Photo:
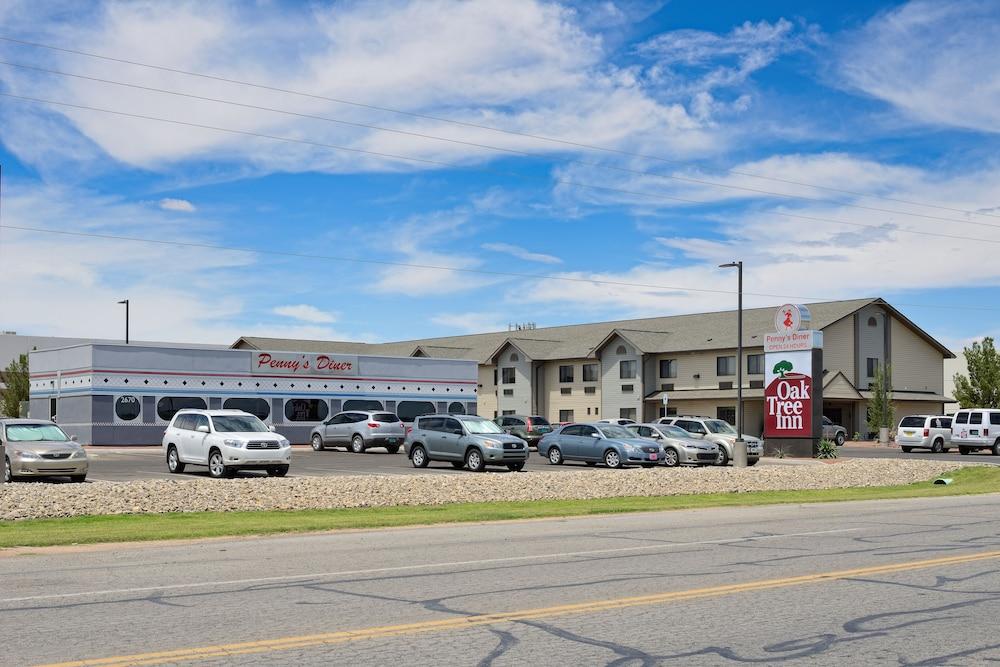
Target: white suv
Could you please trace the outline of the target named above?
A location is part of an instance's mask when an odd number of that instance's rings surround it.
[[[951,445],[957,445],[960,453],[965,454],[982,449],[989,449],[993,455],[1000,456],[1000,410],[994,409],[965,409],[957,411],[954,416],[951,427],[952,432]]]
[[[180,411],[173,417],[164,434],[162,445],[170,473],[182,473],[187,464],[207,466],[213,478],[233,477],[238,469],[266,470],[270,476],[286,476],[290,466],[291,450],[289,440],[275,433],[256,416],[237,410],[206,410],[186,409]]]

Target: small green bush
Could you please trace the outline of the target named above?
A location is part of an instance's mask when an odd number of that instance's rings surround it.
[[[818,458],[823,459],[833,459],[838,457],[837,447],[835,443],[827,439],[822,439],[819,444]]]

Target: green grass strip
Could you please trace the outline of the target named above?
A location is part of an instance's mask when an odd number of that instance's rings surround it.
[[[644,497],[628,497],[582,500],[552,500],[486,503],[462,503],[438,505],[290,511],[212,512],[97,516],[0,522],[0,548],[143,541],[271,534],[504,520],[738,506],[949,496],[1000,492],[1000,467],[964,467],[949,475],[954,481],[949,485],[935,485],[930,481],[898,486],[708,494]]]

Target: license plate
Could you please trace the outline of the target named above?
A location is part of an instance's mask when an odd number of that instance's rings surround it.
[[[658,454],[654,453],[653,453],[651,454],[650,455],[650,460],[657,460],[658,458]]]
[[[904,435],[907,436],[911,436],[915,433],[912,431],[904,431]]]
[[[387,441],[388,444],[396,444],[398,440],[396,439],[398,438],[388,438]]]

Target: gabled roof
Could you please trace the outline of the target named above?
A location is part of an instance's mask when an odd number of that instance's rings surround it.
[[[488,364],[499,348],[509,340],[515,341],[525,354],[535,360],[578,359],[591,357],[616,329],[644,353],[728,349],[736,346],[736,310],[714,312],[528,329],[514,332],[506,331],[381,343],[363,343],[344,341],[297,340],[257,337],[242,337],[231,347],[285,351],[369,354],[411,357],[418,349],[425,355],[438,358],[474,359]],[[947,357],[955,355],[880,298],[867,298],[807,304],[812,314],[812,328],[822,329],[849,316],[870,304],[882,305]],[[774,307],[744,309],[744,347],[762,347],[764,334],[773,331]]]
[[[855,386],[846,376],[841,370],[824,379],[823,386],[823,400],[830,400],[844,399],[848,400],[863,400],[863,397]]]

